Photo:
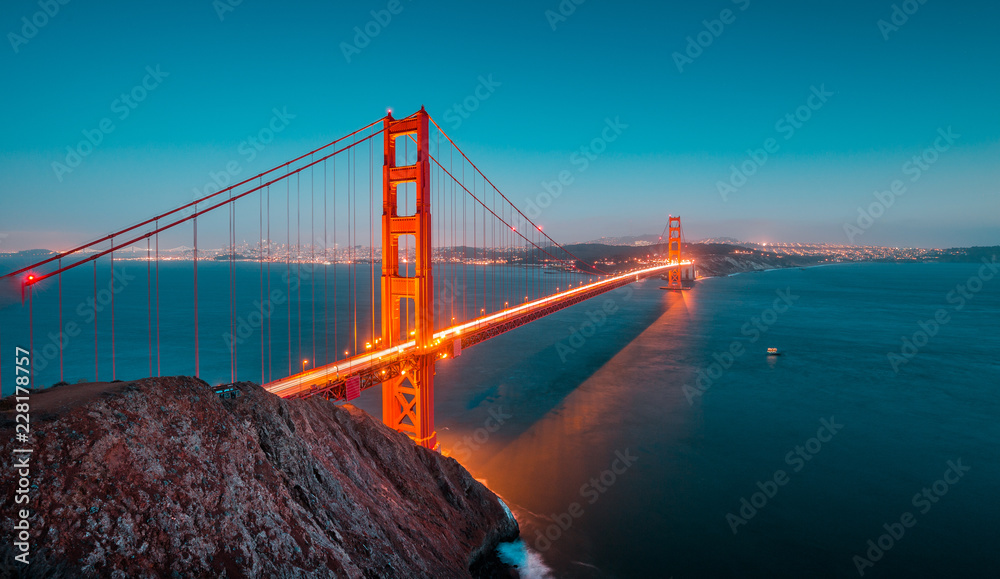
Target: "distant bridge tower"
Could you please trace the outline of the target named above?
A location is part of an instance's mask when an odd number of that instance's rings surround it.
[[[418,349],[430,349],[433,339],[433,302],[431,204],[428,126],[428,113],[423,108],[406,119],[396,120],[389,113],[384,121],[383,211],[382,224],[381,333],[385,349],[409,341],[410,336],[401,336],[400,312],[403,300],[413,300],[415,315],[415,338]],[[436,450],[438,445],[434,422],[434,355],[429,352],[417,355],[403,370],[401,375],[383,382],[383,420],[386,425],[409,436],[419,445]],[[414,277],[401,276],[399,270],[399,238],[402,234],[415,236],[416,258]],[[396,167],[396,138],[408,138],[412,135],[417,144],[417,159],[414,165]],[[403,183],[415,183],[416,210],[414,215],[398,215],[397,186]]]
[[[681,263],[681,222],[679,216],[676,217],[672,215],[668,217],[668,263]],[[682,272],[680,267],[668,269],[668,280],[667,288],[673,290],[682,290],[681,276]]]

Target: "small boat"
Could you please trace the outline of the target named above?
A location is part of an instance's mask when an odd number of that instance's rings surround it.
[[[771,347],[767,349],[767,356],[780,356],[781,354],[778,350],[777,348]]]

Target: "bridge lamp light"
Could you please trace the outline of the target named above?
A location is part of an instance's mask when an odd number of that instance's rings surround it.
[[[302,363],[303,369],[304,372],[305,368],[305,367],[308,363],[309,362],[308,359],[303,359]]]

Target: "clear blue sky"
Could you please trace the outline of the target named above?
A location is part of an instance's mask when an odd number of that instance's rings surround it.
[[[575,172],[575,181],[540,219],[555,238],[569,243],[611,234],[660,233],[668,213],[683,215],[687,238],[726,236],[764,241],[847,242],[843,224],[857,222],[857,208],[874,202],[873,192],[902,179],[908,188],[854,243],[932,247],[1000,243],[1000,35],[1000,3],[928,0],[895,30],[879,27],[879,19],[892,23],[894,1],[865,0],[664,2],[615,2],[587,0],[554,26],[545,10],[559,11],[559,1],[481,3],[401,0],[402,10],[348,63],[342,50],[389,0],[283,3],[247,0],[220,16],[212,0],[102,4],[72,0],[21,43],[23,17],[41,22],[38,1],[9,0],[0,7],[3,137],[0,159],[0,249],[57,248],[102,234],[190,200],[192,189],[233,158],[236,145],[266,124],[277,107],[297,117],[246,169],[259,172],[375,119],[389,107],[405,113],[424,105],[441,123],[452,106],[473,94],[481,76],[500,84],[460,126],[443,125],[509,196],[522,206],[565,168]],[[66,148],[111,115],[117,126],[78,169],[58,180],[51,164],[64,158]],[[718,184],[771,137],[779,147],[746,183],[723,199]],[[125,119],[117,120],[113,101],[157,66],[168,75]],[[570,155],[599,136],[608,118],[629,125],[583,172]],[[904,164],[924,151],[948,126],[958,135],[914,181]],[[775,122],[809,103],[812,86],[832,93],[794,133]],[[711,43],[679,70],[674,58],[701,32]],[[704,26],[727,9],[733,11],[716,36]]]

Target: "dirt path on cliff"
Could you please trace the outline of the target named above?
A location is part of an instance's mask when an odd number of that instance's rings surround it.
[[[133,382],[96,382],[90,383],[70,384],[34,391],[30,395],[30,405],[32,414],[42,420],[52,420],[64,415],[75,408],[91,402],[101,396],[112,396],[121,392]],[[4,414],[13,413],[13,405],[4,404],[2,408]],[[13,397],[9,397],[3,402],[13,401]]]

